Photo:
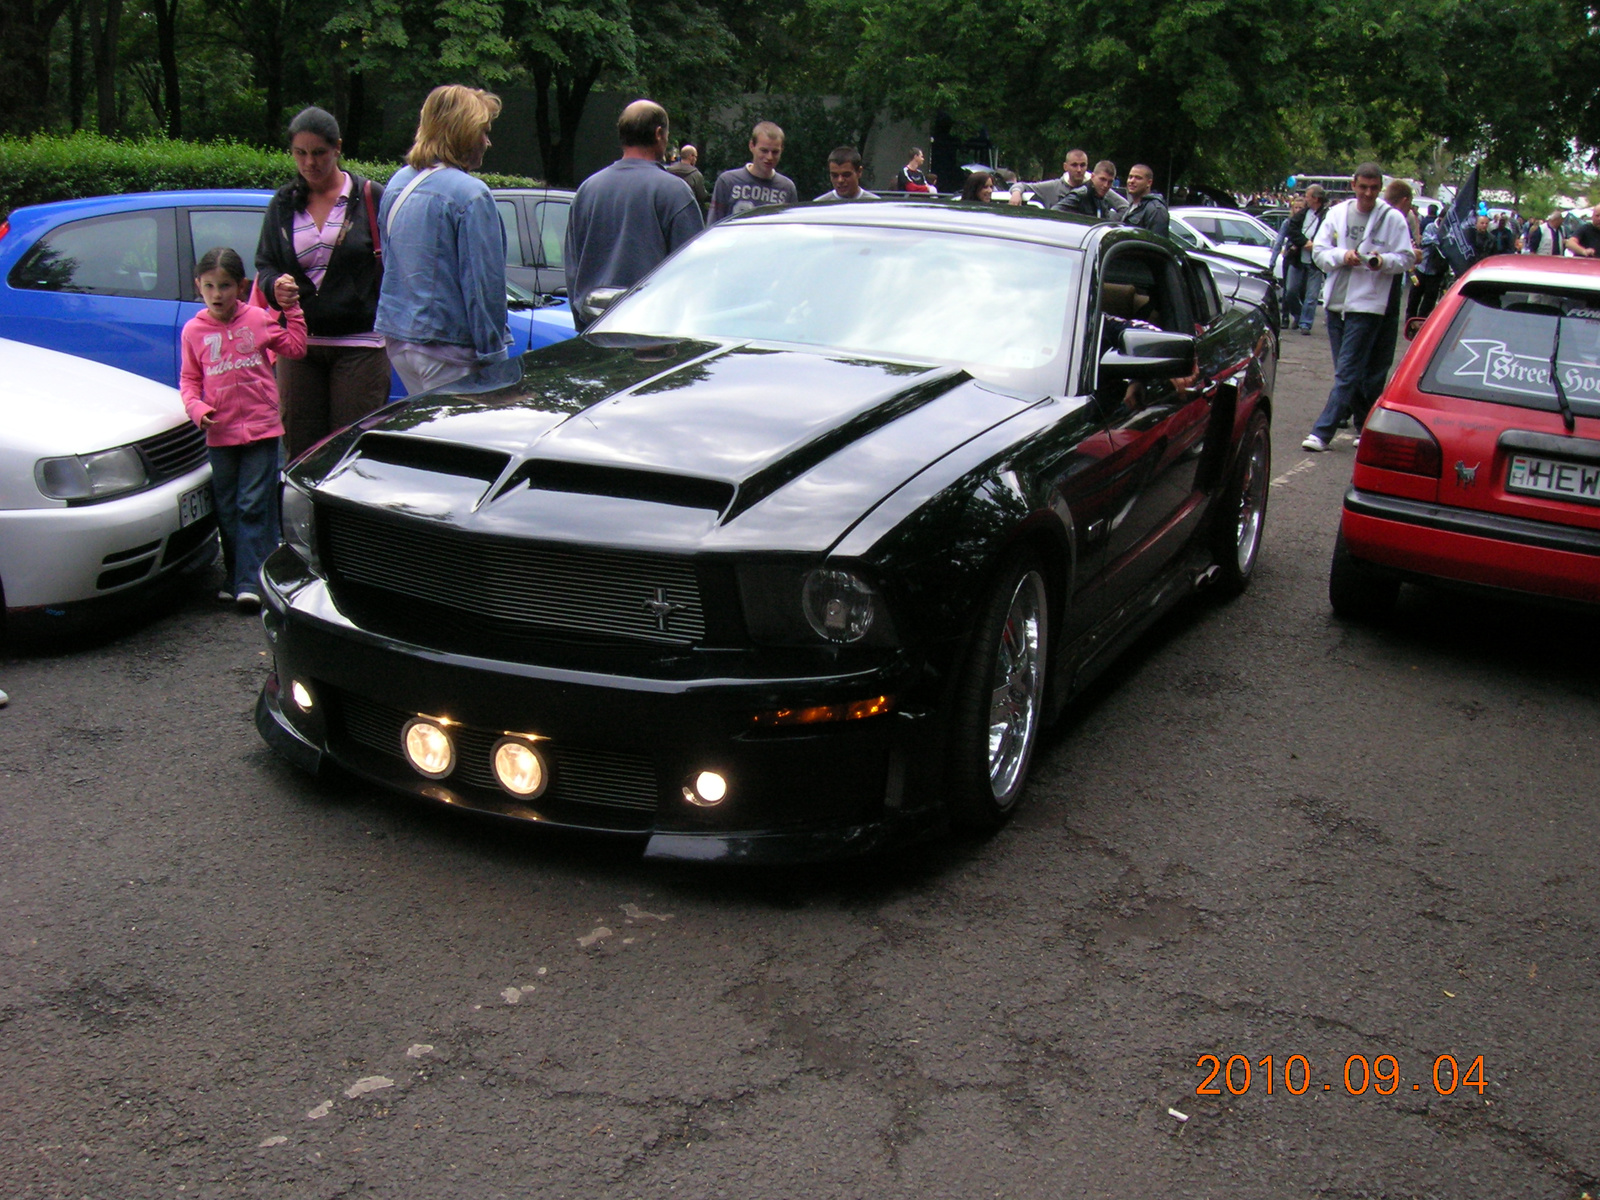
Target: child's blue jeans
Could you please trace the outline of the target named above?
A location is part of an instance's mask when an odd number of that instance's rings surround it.
[[[260,595],[259,574],[264,560],[278,545],[277,496],[279,469],[279,442],[275,437],[241,445],[207,447],[213,474],[213,493],[225,559],[230,571],[228,587],[236,595],[246,592]]]

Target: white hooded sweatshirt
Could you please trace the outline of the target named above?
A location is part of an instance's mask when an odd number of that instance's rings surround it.
[[[1328,275],[1322,293],[1328,310],[1345,313],[1356,312],[1382,315],[1386,309],[1394,276],[1408,271],[1415,261],[1411,246],[1409,226],[1403,213],[1379,199],[1371,213],[1359,214],[1354,197],[1333,207],[1315,235],[1312,251],[1316,266]],[[1355,267],[1344,265],[1345,252],[1354,247],[1364,261]],[[1351,225],[1361,226],[1364,216],[1366,225],[1358,242],[1352,243]],[[1380,262],[1376,270],[1367,264],[1374,255]]]

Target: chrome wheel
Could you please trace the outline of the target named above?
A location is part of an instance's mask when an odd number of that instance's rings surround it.
[[[1038,724],[1044,677],[1044,632],[1045,590],[1041,574],[1033,569],[1019,578],[997,638],[989,708],[988,757],[990,790],[997,802],[1008,803],[1026,770]]]
[[[1235,530],[1235,548],[1237,568],[1241,576],[1249,576],[1260,545],[1265,512],[1268,466],[1267,441],[1264,432],[1252,441],[1240,489],[1240,501]]]

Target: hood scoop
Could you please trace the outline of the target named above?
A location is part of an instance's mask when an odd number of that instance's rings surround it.
[[[524,484],[531,490],[595,495],[711,511],[721,515],[733,501],[736,489],[732,484],[722,481],[658,471],[534,458],[520,466],[497,492],[495,499]]]
[[[357,442],[356,455],[366,460],[438,474],[479,480],[487,484],[497,480],[510,462],[510,456],[501,452],[470,446],[379,432],[367,432]]]

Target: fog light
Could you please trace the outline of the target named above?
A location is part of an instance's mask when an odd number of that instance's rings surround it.
[[[547,785],[548,777],[542,757],[533,747],[521,740],[507,737],[496,743],[492,754],[494,772],[501,786],[508,792],[519,797],[532,798],[541,794]]]
[[[291,685],[291,696],[294,703],[301,711],[309,713],[314,705],[313,696],[309,689],[302,681],[294,680]]]
[[[401,735],[406,757],[415,770],[426,777],[437,779],[449,775],[454,768],[454,749],[451,739],[442,726],[430,719],[420,717],[408,721]]]
[[[710,771],[701,771],[694,779],[691,785],[683,788],[683,796],[689,803],[702,807],[713,807],[719,804],[726,798],[728,787],[725,777],[718,773]]]

